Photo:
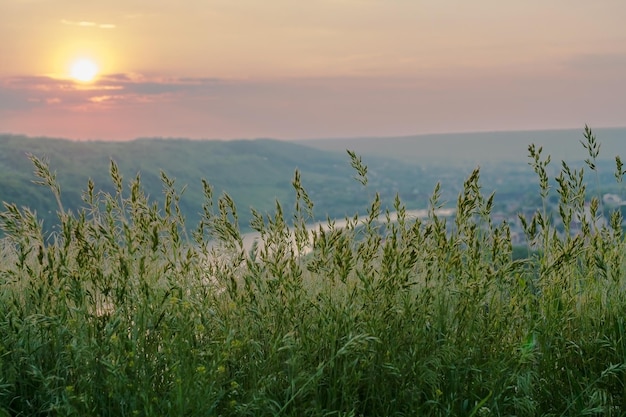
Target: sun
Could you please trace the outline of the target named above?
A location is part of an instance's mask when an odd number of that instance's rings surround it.
[[[83,59],[79,59],[73,62],[70,69],[70,73],[71,77],[77,81],[86,83],[91,82],[95,79],[98,73],[99,69],[95,62],[89,59]]]

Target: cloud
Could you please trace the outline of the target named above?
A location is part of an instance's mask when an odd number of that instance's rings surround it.
[[[114,100],[117,97],[113,95],[104,95],[102,96],[96,96],[92,97],[89,99],[91,102],[98,103],[102,103],[102,102]]]
[[[106,79],[112,82],[121,81],[119,82],[130,81],[132,80],[132,78],[130,74],[122,73],[116,73],[114,74],[109,74],[102,76]]]
[[[65,25],[83,27],[89,28],[112,29],[116,28],[116,24],[106,23],[98,23],[90,21],[73,21],[64,19],[60,22]]]
[[[28,99],[18,92],[7,89],[0,87],[0,111],[17,111],[26,110],[34,106],[28,101]]]
[[[218,78],[206,77],[182,77],[178,79],[180,82],[189,83],[212,83],[221,82],[222,80]]]
[[[79,138],[128,139],[141,136],[161,136],[206,138],[263,137],[283,138],[400,135],[431,132],[571,127],[584,122],[597,126],[623,125],[623,109],[626,104],[626,88],[620,77],[599,77],[595,82],[571,82],[571,77],[517,77],[507,74],[500,77],[488,76],[456,80],[443,76],[438,78],[354,77],[250,79],[225,79],[206,77],[173,77],[126,73],[117,73],[100,77],[96,83],[86,84],[43,76],[26,76],[0,79],[0,129],[34,135],[52,135]]]
[[[48,96],[69,91],[73,88],[72,81],[55,79],[50,77],[42,76],[24,76],[20,77],[15,77],[0,79],[0,91],[9,92],[23,97],[27,99],[34,97],[44,98]]]
[[[211,88],[224,84],[225,81],[217,78],[212,78],[204,77],[200,78],[182,77],[147,77],[140,74],[114,74],[100,78],[96,85],[103,88],[114,86],[120,89],[124,90],[125,94],[144,95],[150,96],[174,94],[182,92],[195,92],[205,94],[209,92]]]
[[[77,83],[71,80],[60,79],[44,76],[25,76],[0,79],[0,109],[7,110],[20,110],[39,107],[53,107],[84,111],[113,105],[130,105],[138,103],[171,102],[196,97],[208,98],[224,86],[225,81],[214,78],[192,78],[188,77],[180,78],[147,77],[139,74],[128,74],[120,73],[102,76],[95,82],[91,84],[85,84]]]

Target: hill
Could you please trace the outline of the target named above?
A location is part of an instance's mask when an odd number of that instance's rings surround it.
[[[66,208],[77,211],[82,203],[81,196],[90,177],[98,190],[113,192],[114,188],[109,175],[110,160],[116,161],[127,185],[138,174],[147,193],[157,202],[162,202],[161,170],[174,180],[179,191],[186,186],[180,205],[190,227],[197,224],[204,199],[201,178],[206,179],[212,186],[216,197],[226,192],[233,198],[239,210],[241,227],[246,230],[251,217],[249,208],[253,207],[262,212],[272,211],[277,199],[282,203],[285,211],[290,212],[294,199],[291,183],[296,169],[301,171],[303,185],[315,203],[314,214],[318,218],[350,216],[367,205],[371,197],[360,184],[352,179],[354,174],[344,148],[341,152],[319,150],[300,144],[266,139],[223,141],[195,141],[183,139],[139,139],[129,142],[78,142],[60,139],[36,138],[13,135],[0,135],[0,200],[35,209],[48,229],[56,223],[56,204],[51,191],[34,184],[33,166],[27,155],[31,153],[48,161],[62,188],[62,199]],[[374,157],[367,159],[371,188],[382,193],[385,200],[391,202],[396,192],[415,197],[418,187],[422,202],[413,206],[424,206],[436,177],[414,181],[421,168]]]
[[[512,162],[527,163],[528,145],[533,143],[544,148],[545,154],[550,154],[555,161],[565,160],[569,161],[582,160],[587,156],[580,143],[583,138],[582,129],[559,130],[461,133],[405,136],[404,137],[313,139],[298,142],[322,150],[334,151],[348,148],[364,155],[375,155],[393,158],[412,163],[436,162],[451,164],[480,165]],[[594,132],[602,144],[601,158],[611,159],[616,155],[626,155],[626,128],[593,128]]]
[[[78,142],[61,139],[37,138],[15,135],[0,135],[0,200],[35,210],[49,232],[57,222],[56,203],[50,190],[34,184],[33,166],[26,155],[30,153],[47,159],[61,186],[63,205],[76,213],[82,205],[81,197],[91,177],[97,190],[113,193],[114,187],[109,175],[110,160],[117,162],[128,191],[129,182],[139,174],[145,191],[153,202],[163,203],[162,172],[175,181],[175,187],[184,192],[179,205],[190,229],[198,224],[204,200],[202,178],[213,187],[215,197],[228,192],[238,208],[239,224],[243,231],[250,231],[251,206],[262,213],[273,212],[276,200],[280,201],[285,212],[290,215],[295,199],[291,184],[296,168],[302,173],[302,183],[315,205],[314,214],[317,221],[362,213],[369,207],[375,192],[380,193],[384,208],[392,206],[395,195],[399,194],[408,209],[426,209],[435,184],[441,183],[441,202],[449,207],[455,203],[463,181],[475,166],[481,165],[481,184],[485,193],[496,191],[496,207],[507,217],[516,217],[518,211],[531,210],[537,204],[536,177],[528,167],[527,148],[531,142],[544,147],[544,155],[552,155],[551,175],[556,175],[562,159],[573,162],[573,167],[582,167],[586,153],[580,143],[582,131],[537,131],[414,136],[410,137],[309,140],[292,142],[264,139],[231,141],[145,138],[127,142]],[[599,179],[601,190],[594,185],[596,192],[622,192],[614,187],[614,155],[626,155],[626,129],[596,129],[595,133],[601,145]],[[364,187],[355,180],[346,149],[356,150],[368,167],[369,186]]]

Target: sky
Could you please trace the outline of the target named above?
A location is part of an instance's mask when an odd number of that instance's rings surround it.
[[[281,139],[405,135],[452,132],[518,130],[626,126],[626,0],[195,0],[0,0],[0,132],[77,139],[127,140],[139,137],[178,137],[216,139],[267,137]],[[83,58],[99,68],[94,80],[86,82],[72,77],[72,65]]]

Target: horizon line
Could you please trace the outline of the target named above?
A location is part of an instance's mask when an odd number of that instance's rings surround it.
[[[85,138],[71,138],[59,136],[36,135],[32,135],[24,133],[8,132],[0,132],[0,137],[5,136],[21,137],[29,139],[60,140],[74,142],[131,142],[141,140],[179,140],[202,141],[241,141],[272,140],[286,142],[315,141],[340,140],[370,140],[395,139],[438,136],[465,135],[511,133],[573,131],[582,130],[587,124],[577,127],[541,128],[503,129],[496,129],[447,131],[392,135],[350,136],[303,137],[297,138],[282,138],[265,136],[249,137],[216,138],[200,137],[172,136],[137,136],[133,138],[127,139]],[[590,127],[592,131],[603,130],[626,129],[626,125],[615,125],[609,126]]]

